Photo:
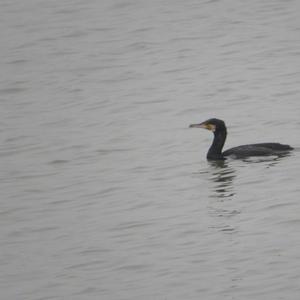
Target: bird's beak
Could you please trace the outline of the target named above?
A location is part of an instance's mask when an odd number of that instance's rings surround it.
[[[209,130],[213,132],[216,130],[216,126],[215,125],[203,122],[204,123],[196,124],[192,124],[188,127],[193,128],[203,128]]]
[[[192,124],[188,127],[193,128],[206,128],[206,125],[203,123],[199,123],[201,124]]]

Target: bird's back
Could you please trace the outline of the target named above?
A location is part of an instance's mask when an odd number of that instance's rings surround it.
[[[291,146],[283,144],[277,143],[259,143],[257,144],[251,144],[243,145],[231,148],[227,150],[222,153],[223,156],[233,156],[239,158],[247,157],[252,156],[260,156],[275,155],[279,153],[289,151],[293,149]]]

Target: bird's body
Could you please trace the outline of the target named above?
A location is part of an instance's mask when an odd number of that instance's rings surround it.
[[[286,145],[278,143],[259,143],[257,144],[253,144],[243,145],[231,148],[223,152],[222,155],[226,157],[227,156],[236,155],[237,157],[258,156],[275,155],[282,152],[283,151],[288,151],[294,149],[288,145]]]
[[[262,143],[242,145],[228,149],[223,152],[222,151],[226,139],[227,133],[227,129],[224,121],[217,119],[213,118],[199,124],[193,124],[189,127],[196,127],[208,129],[214,133],[214,139],[212,144],[208,151],[207,156],[207,160],[223,160],[228,157],[239,158],[244,158],[252,156],[258,156],[279,155],[285,152],[287,152],[293,149],[291,146],[278,143]]]

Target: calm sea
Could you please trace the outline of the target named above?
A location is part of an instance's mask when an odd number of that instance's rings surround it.
[[[140,0],[1,0],[0,5],[1,60],[0,83],[0,287],[2,300],[96,299],[111,300],[198,300],[236,300],[271,299],[298,300],[300,293],[300,153],[299,149],[300,111],[300,2],[296,0],[249,1],[229,0],[156,0],[152,1]],[[229,132],[225,148],[255,142],[280,142],[290,144],[296,148],[288,157],[229,161],[220,164],[206,162],[206,153],[213,136],[207,131],[188,128],[189,124],[203,121],[211,116],[225,120]]]

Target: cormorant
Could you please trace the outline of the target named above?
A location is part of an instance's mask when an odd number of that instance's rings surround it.
[[[227,134],[227,130],[224,121],[215,118],[211,118],[199,124],[192,124],[188,127],[195,128],[204,128],[209,130],[213,132],[214,136],[213,142],[207,153],[207,160],[223,160],[230,156],[236,158],[244,158],[252,156],[257,156],[278,155],[289,151],[293,149],[291,146],[278,143],[266,143],[250,144],[234,147],[222,152],[223,147],[226,139]]]

